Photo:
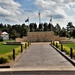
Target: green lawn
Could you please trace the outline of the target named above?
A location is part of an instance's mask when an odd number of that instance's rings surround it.
[[[63,45],[74,49],[75,49],[75,44],[65,44]]]
[[[20,45],[3,45],[1,41],[0,43],[0,54],[4,54],[9,52],[13,50],[15,48],[19,46]]]

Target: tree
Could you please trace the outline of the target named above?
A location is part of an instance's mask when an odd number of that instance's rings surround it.
[[[38,24],[34,23],[34,31],[37,31],[37,25]]]
[[[61,28],[59,24],[57,23],[55,27],[55,32],[58,36],[61,30]]]
[[[16,32],[17,31],[13,29],[11,32],[10,38],[14,39],[18,37],[20,35]]]
[[[63,26],[62,30],[60,30],[59,36],[63,37],[67,37],[66,36],[67,33],[65,28]]]
[[[27,36],[27,34],[28,30],[26,25],[24,24],[22,24],[21,29],[21,37],[26,36]]]
[[[72,23],[73,22],[69,22],[67,26],[67,31],[69,35],[70,33],[70,38],[72,35],[72,34],[74,27]]]
[[[44,31],[47,31],[48,27],[48,24],[46,23],[44,23]]]
[[[50,22],[48,25],[48,30],[51,31],[52,24]]]
[[[4,27],[2,23],[0,24],[0,28],[3,28]]]
[[[34,30],[34,23],[30,23],[29,28],[30,26],[30,32],[33,32]]]
[[[3,41],[3,37],[1,35],[0,37],[0,41],[2,42]]]
[[[55,29],[52,23],[49,23],[48,26],[48,31],[54,31]]]
[[[43,23],[40,23],[39,26],[39,31],[43,31]]]
[[[75,28],[74,28],[72,33],[72,37],[74,37],[75,39]]]

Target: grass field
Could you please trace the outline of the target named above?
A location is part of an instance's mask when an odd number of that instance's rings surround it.
[[[75,44],[65,44],[63,45],[74,49],[75,49]]]
[[[19,46],[20,45],[3,45],[1,41],[0,43],[0,54],[4,54],[9,52],[13,50],[15,48]]]

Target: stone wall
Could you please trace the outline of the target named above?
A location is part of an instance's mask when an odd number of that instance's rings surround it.
[[[52,31],[48,31],[46,32],[29,32],[27,37],[28,41],[35,42],[47,42],[52,40],[56,40],[54,38],[54,33]]]
[[[27,41],[27,37],[22,37],[24,38],[16,38],[16,42],[26,42]]]
[[[27,37],[20,38],[16,38],[16,41],[19,42],[24,42],[28,41],[33,42],[48,42],[52,40],[55,41],[65,40],[67,38],[63,37],[55,36],[53,31],[48,31],[44,32],[29,32]]]

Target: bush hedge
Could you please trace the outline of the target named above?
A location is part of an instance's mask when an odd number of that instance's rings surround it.
[[[64,52],[68,55],[70,56],[70,48],[66,46],[63,45],[63,52]],[[61,44],[58,44],[57,42],[57,46],[56,46],[56,42],[52,42],[53,45],[60,49],[61,51]],[[73,56],[75,59],[75,50],[73,48]]]
[[[7,53],[2,55],[1,53],[0,57],[0,64],[7,63],[9,63],[13,58],[13,49],[11,52]],[[18,47],[14,49],[15,51],[15,55],[17,56],[20,52],[21,54],[21,46]],[[25,49],[23,48],[27,48],[29,44],[27,41],[26,45],[22,44],[22,48],[23,50]],[[25,46],[26,46],[27,47],[25,47]]]

